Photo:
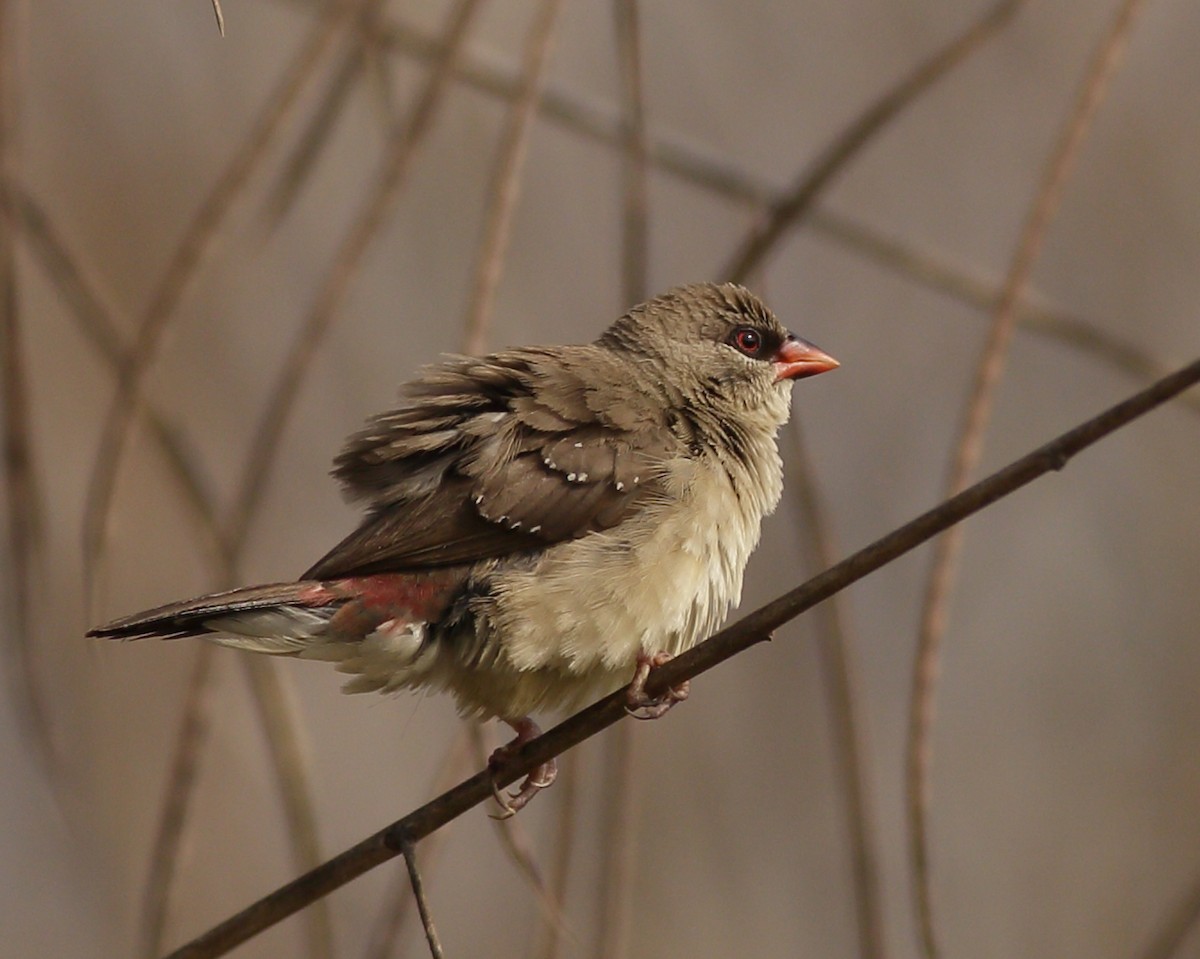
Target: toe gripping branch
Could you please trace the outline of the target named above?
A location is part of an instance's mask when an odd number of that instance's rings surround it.
[[[542,734],[540,727],[528,716],[515,721],[505,720],[517,734],[514,739],[493,751],[488,761],[493,778],[492,789],[500,810],[491,817],[501,820],[511,817],[527,805],[534,795],[553,784],[558,772],[556,760],[551,759],[533,769],[516,790],[505,792],[496,785],[496,778],[523,745]],[[645,720],[660,718],[676,704],[689,698],[690,682],[686,681],[656,696],[648,695],[645,687],[652,670],[673,658],[670,653],[660,652],[652,655],[640,655],[632,681],[626,691],[626,711],[634,718]]]
[[[556,760],[552,758],[545,763],[535,767],[515,791],[505,792],[496,785],[495,777],[511,759],[521,746],[542,734],[540,727],[528,716],[516,721],[506,721],[518,735],[510,742],[497,748],[489,757],[488,764],[493,776],[492,788],[494,796],[500,808],[499,813],[491,814],[493,818],[501,820],[509,818],[525,806],[537,793],[553,784],[558,772]]]

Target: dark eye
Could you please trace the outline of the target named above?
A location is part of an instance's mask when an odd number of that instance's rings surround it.
[[[733,346],[748,357],[756,357],[761,354],[764,344],[764,337],[759,331],[751,327],[738,327],[732,332],[729,341]]]

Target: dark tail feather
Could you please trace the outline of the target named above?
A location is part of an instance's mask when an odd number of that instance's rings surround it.
[[[86,635],[93,637],[129,639],[154,637],[168,639],[196,636],[217,631],[205,625],[209,620],[222,619],[251,611],[291,608],[312,609],[339,605],[348,598],[337,594],[322,583],[313,580],[242,588],[207,595],[186,601],[176,602],[118,619],[89,631]]]

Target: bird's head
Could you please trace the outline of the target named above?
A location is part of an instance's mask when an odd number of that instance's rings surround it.
[[[715,414],[759,415],[772,430],[787,420],[790,382],[836,368],[839,362],[785,328],[766,305],[749,290],[734,284],[696,284],[677,288],[634,308],[605,332],[599,342],[615,350],[646,358],[646,366],[657,366],[664,385],[677,392],[682,403],[711,408]]]

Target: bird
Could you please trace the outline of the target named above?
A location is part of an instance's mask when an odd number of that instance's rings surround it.
[[[223,591],[137,613],[89,630],[88,636],[121,639],[202,637],[239,650],[330,662],[349,677],[346,692],[432,690],[452,694],[462,715],[507,722],[517,737],[491,754],[490,766],[498,771],[520,746],[541,733],[533,714],[572,709],[627,686],[627,708],[646,718],[657,717],[687,696],[686,684],[651,698],[644,689],[650,671],[713,633],[740,598],[746,564],[760,537],[761,523],[781,499],[783,475],[776,434],[789,418],[792,381],[835,369],[838,361],[786,329],[759,297],[740,285],[700,283],[675,288],[630,309],[590,344],[513,348],[482,356],[444,356],[401,388],[401,402],[350,437],[331,471],[349,499],[366,507],[362,523],[296,580]],[[504,816],[511,815],[556,778],[552,760],[536,769],[511,793],[495,791]]]

